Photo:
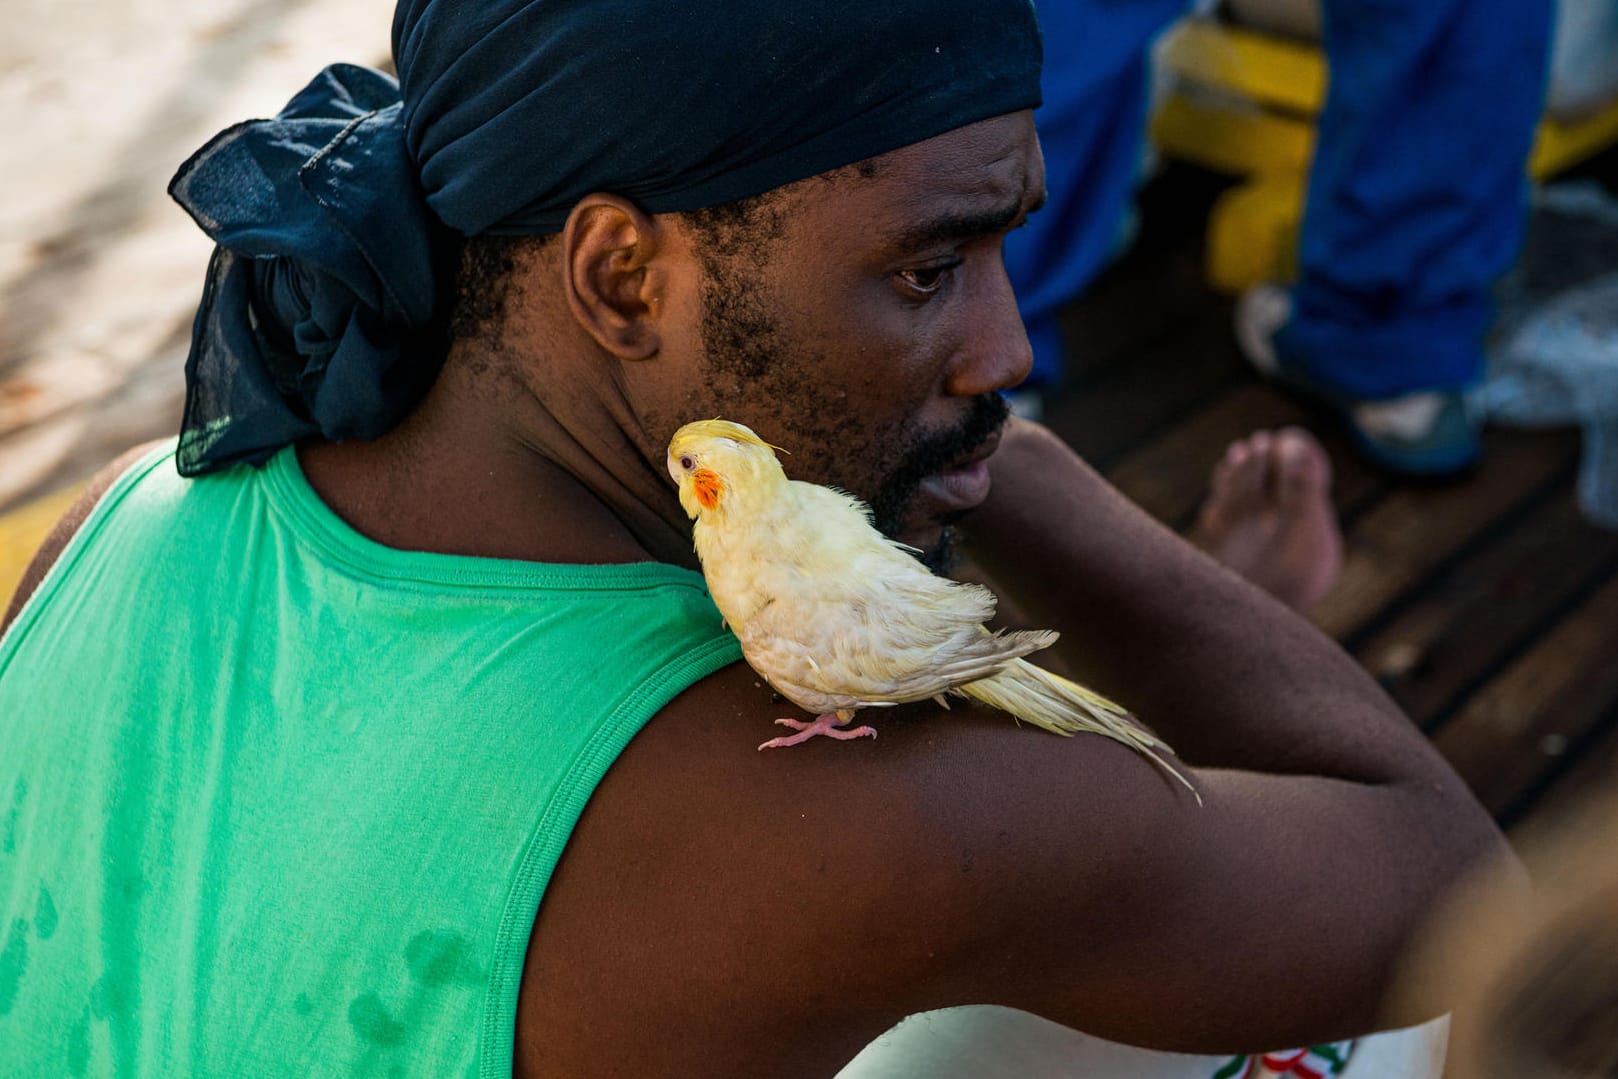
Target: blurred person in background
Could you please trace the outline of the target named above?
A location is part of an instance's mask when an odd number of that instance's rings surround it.
[[[1445,476],[1466,469],[1479,457],[1481,418],[1468,408],[1465,392],[1483,379],[1483,342],[1492,312],[1490,290],[1518,253],[1526,220],[1525,164],[1544,99],[1552,14],[1551,0],[1442,0],[1413,4],[1363,0],[1321,0],[1319,13],[1330,78],[1308,184],[1295,283],[1261,286],[1244,296],[1237,312],[1237,342],[1265,378],[1325,406],[1343,422],[1363,456],[1382,468],[1408,476]],[[1147,49],[1154,35],[1189,6],[1181,0],[1042,0],[1038,6],[1046,37],[1044,104],[1036,116],[1046,157],[1050,205],[1007,243],[1007,262],[1036,355],[1030,386],[1055,385],[1061,377],[1063,345],[1055,314],[1091,282],[1116,251],[1140,169],[1147,102]],[[1289,5],[1248,3],[1242,9],[1287,7],[1294,23],[1310,21],[1302,1]]]

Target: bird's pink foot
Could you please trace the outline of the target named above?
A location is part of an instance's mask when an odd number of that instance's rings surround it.
[[[842,726],[849,721],[834,713],[818,715],[813,722],[806,722],[791,718],[781,718],[774,721],[780,725],[791,727],[799,733],[770,740],[760,745],[759,750],[796,745],[818,735],[822,735],[839,740],[867,737],[876,738],[877,732],[867,725],[851,729]]]

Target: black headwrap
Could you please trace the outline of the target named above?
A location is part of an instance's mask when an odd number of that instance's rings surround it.
[[[190,476],[242,459],[259,464],[286,444],[310,437],[372,439],[396,424],[430,386],[442,353],[442,305],[453,235],[559,232],[573,204],[592,191],[619,193],[651,213],[682,211],[743,198],[985,119],[1039,104],[1040,41],[1030,0],[490,0],[400,0],[392,31],[400,82],[365,68],[338,64],[321,73],[275,119],[238,124],[217,136],[181,167],[169,190],[218,244],[193,329],[178,467]]]

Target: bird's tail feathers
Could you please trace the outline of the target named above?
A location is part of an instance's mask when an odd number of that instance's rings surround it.
[[[918,672],[914,679],[897,683],[893,688],[897,700],[914,699],[919,685],[944,681],[955,684],[989,677],[1005,667],[1008,662],[1051,645],[1059,636],[1055,631],[1002,631],[991,634],[985,631],[969,646],[964,648],[950,661],[934,664]]]
[[[1122,706],[1074,682],[1018,658],[992,676],[958,686],[954,692],[979,701],[1046,730],[1065,736],[1081,732],[1098,733],[1137,750],[1190,790],[1200,803],[1201,799],[1191,782],[1162,755],[1173,750],[1143,727]]]

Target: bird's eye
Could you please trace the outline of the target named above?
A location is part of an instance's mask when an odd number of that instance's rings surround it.
[[[687,471],[691,471],[695,463],[693,459],[690,455],[682,455],[679,459],[679,463],[681,468]]]

